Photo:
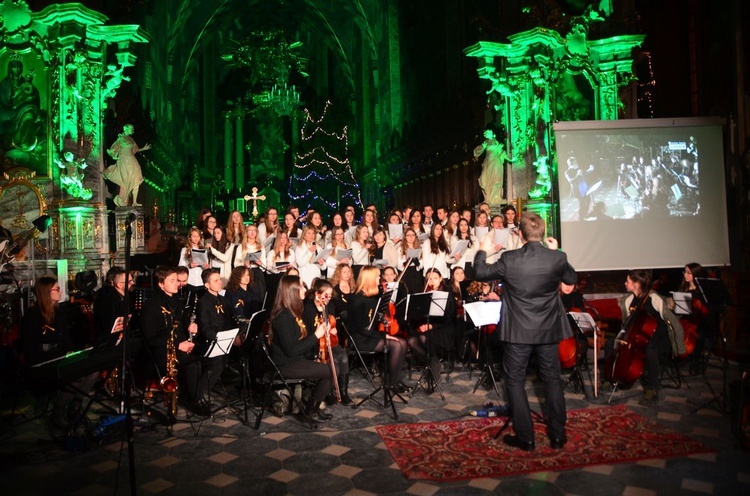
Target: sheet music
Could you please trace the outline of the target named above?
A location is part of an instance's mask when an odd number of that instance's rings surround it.
[[[382,259],[377,259],[377,258],[372,261],[371,265],[378,267],[382,269],[388,266],[388,260]]]
[[[191,256],[192,262],[201,265],[205,265],[208,261],[208,257],[205,249],[191,249]]]
[[[594,332],[597,326],[592,315],[586,312],[569,312],[568,314],[572,317],[581,330],[585,332],[588,331]]]
[[[418,239],[421,243],[422,242],[426,240],[429,239],[429,233],[422,233],[418,234]]]
[[[255,265],[264,265],[264,264],[260,257],[261,257],[262,253],[261,251],[256,251],[258,252],[249,253],[246,255],[245,262],[257,264]]]
[[[429,316],[440,317],[444,316],[447,306],[447,301],[450,293],[443,291],[431,291],[432,299],[430,307]]]
[[[231,348],[235,338],[239,331],[239,327],[227,330],[218,332],[215,340],[211,344],[204,357],[206,358],[210,358],[227,355]]]
[[[275,240],[276,235],[270,235],[272,236],[268,236],[264,242],[264,246],[267,252],[269,252],[272,250]]]
[[[419,260],[421,257],[422,252],[421,248],[416,248],[418,249],[407,249],[407,258],[411,258],[415,260]]]
[[[508,239],[510,233],[510,229],[494,229],[493,235],[494,245],[501,245],[506,248]]]
[[[392,296],[390,300],[392,303],[396,303],[399,283],[397,282],[388,282],[390,283],[386,283],[386,291],[388,291],[392,292]]]
[[[468,248],[469,240],[458,240],[453,248],[451,252],[450,257],[454,257],[457,255],[462,256]]]
[[[467,313],[476,327],[480,327],[486,325],[494,325],[499,322],[502,305],[502,301],[477,301],[479,302],[465,303],[464,305],[464,309]]]
[[[480,243],[482,239],[486,236],[489,231],[489,227],[485,226],[478,226],[474,228],[475,232],[475,236]]]
[[[399,239],[403,239],[403,224],[388,224],[389,239],[393,239],[397,238]]]
[[[335,256],[336,260],[340,261],[352,257],[352,252],[351,248],[346,250],[337,250]]]
[[[317,263],[321,260],[325,260],[326,259],[330,256],[332,252],[332,248],[328,248],[320,251],[318,253],[311,261],[313,263]]]
[[[673,297],[675,304],[675,315],[692,315],[692,294],[688,292],[672,292]]]

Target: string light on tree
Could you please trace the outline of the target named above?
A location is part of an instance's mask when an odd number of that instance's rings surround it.
[[[300,152],[295,155],[294,169],[289,181],[288,198],[302,207],[313,207],[325,216],[341,209],[342,204],[349,204],[361,207],[360,188],[350,165],[348,147],[348,126],[344,125],[341,132],[327,130],[323,126],[332,102],[327,101],[321,116],[317,120],[313,118],[308,109],[304,109],[305,119],[301,131]]]

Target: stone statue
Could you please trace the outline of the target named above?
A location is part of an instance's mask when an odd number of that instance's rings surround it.
[[[65,170],[66,174],[60,176],[62,186],[71,196],[85,200],[90,200],[93,196],[93,192],[89,189],[85,188],[83,184],[83,176],[82,172],[88,165],[84,157],[76,159],[74,155],[70,150],[63,153],[63,160],[55,159],[55,162],[61,170]]]
[[[126,124],[118,138],[108,150],[108,154],[118,162],[103,171],[103,176],[120,187],[119,194],[113,199],[116,206],[140,206],[137,200],[139,187],[143,180],[141,168],[135,156],[137,152],[150,150],[152,145],[148,144],[140,149],[132,137],[134,130],[133,124]],[[132,193],[132,204],[130,199]]]
[[[474,150],[474,159],[478,159],[484,152],[485,156],[482,166],[482,171],[479,180],[479,184],[484,194],[484,201],[491,205],[500,205],[504,197],[503,192],[504,180],[503,171],[504,163],[511,160],[506,152],[504,148],[504,144],[497,140],[494,126],[488,125],[484,132],[485,139],[481,145],[477,146]]]

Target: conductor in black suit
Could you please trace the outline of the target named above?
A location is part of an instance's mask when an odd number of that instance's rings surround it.
[[[524,245],[521,249],[504,252],[496,263],[486,264],[487,251],[491,249],[492,239],[486,236],[475,257],[475,272],[477,280],[501,280],[503,284],[501,320],[499,324],[500,338],[503,343],[503,366],[508,398],[512,412],[515,435],[506,435],[503,439],[505,444],[527,451],[535,450],[534,432],[525,386],[526,370],[532,353],[536,355],[546,397],[545,408],[548,435],[552,449],[561,449],[567,441],[565,431],[566,413],[558,354],[558,343],[572,334],[558,291],[561,282],[571,285],[577,281],[577,277],[565,254],[557,250],[557,241],[553,238],[544,239],[545,224],[542,218],[532,213],[525,213],[521,219],[520,230]]]

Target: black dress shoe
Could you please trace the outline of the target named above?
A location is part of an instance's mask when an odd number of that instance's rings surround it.
[[[333,415],[326,413],[322,410],[318,410],[307,414],[308,418],[315,422],[324,423],[330,421],[333,417]]]
[[[566,436],[564,436],[560,438],[554,438],[550,437],[550,447],[553,449],[557,450],[562,449],[567,442],[568,440]]]
[[[503,438],[503,442],[507,445],[516,448],[520,449],[527,452],[531,452],[535,450],[535,441],[524,441],[520,440],[517,436],[513,435],[505,435]]]

